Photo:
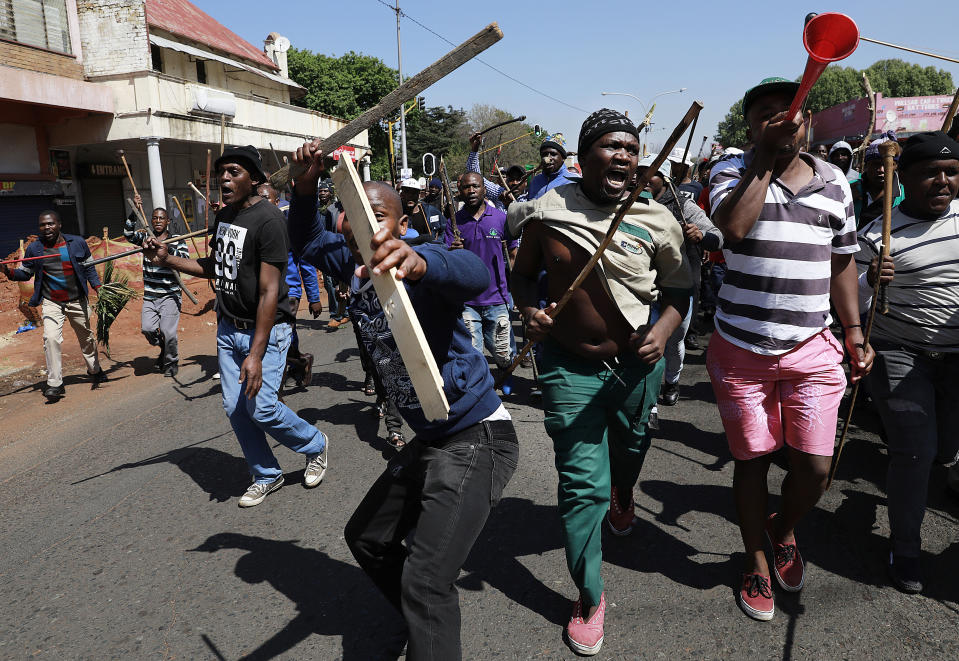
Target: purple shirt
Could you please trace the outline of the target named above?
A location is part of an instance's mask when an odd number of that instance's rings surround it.
[[[472,300],[466,302],[466,305],[473,307],[508,304],[509,300],[503,242],[506,237],[506,214],[487,203],[483,216],[478,221],[464,208],[456,212],[456,222],[465,248],[479,256],[486,265],[490,273],[490,284],[484,292]],[[447,223],[445,235],[446,246],[450,246],[454,239],[452,224]],[[508,250],[518,248],[519,240],[507,241]]]

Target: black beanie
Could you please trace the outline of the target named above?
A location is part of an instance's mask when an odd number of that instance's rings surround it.
[[[262,163],[260,154],[254,146],[250,145],[244,146],[228,146],[219,158],[214,163],[214,169],[218,170],[221,163],[238,162],[250,173],[252,179],[257,180],[261,183],[268,182],[269,180],[262,170]]]
[[[591,145],[603,135],[613,132],[626,132],[639,139],[639,134],[634,124],[623,114],[611,109],[603,108],[589,115],[582,125],[578,141],[578,155],[581,160]]]
[[[959,143],[940,131],[933,132],[925,132],[913,135],[906,142],[899,163],[900,169],[905,169],[918,162],[930,160],[941,160],[952,159],[959,160]]]

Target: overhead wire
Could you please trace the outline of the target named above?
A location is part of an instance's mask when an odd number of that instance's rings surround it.
[[[535,88],[481,59],[476,57],[473,59],[510,80],[537,94],[575,110],[582,112],[588,112],[583,109],[568,103],[549,94]],[[457,44],[430,28],[400,9],[399,11],[400,15],[450,45],[456,46]],[[382,0],[376,0],[381,4],[389,8],[396,14],[398,8]]]

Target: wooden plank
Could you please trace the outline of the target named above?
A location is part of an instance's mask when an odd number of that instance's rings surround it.
[[[443,390],[443,381],[403,282],[396,280],[396,267],[377,275],[370,272],[374,287],[425,416],[429,420],[447,420],[449,412],[449,405]],[[364,261],[368,261],[372,255],[371,242],[373,234],[380,229],[352,162],[350,158],[342,158],[332,176],[339,198],[350,221],[350,226]]]
[[[322,141],[319,147],[325,154],[329,154],[398,109],[402,104],[415,97],[436,82],[444,77],[500,40],[504,36],[497,23],[493,22],[469,39],[405,82],[383,98],[376,106],[368,110]],[[278,191],[284,189],[291,180],[305,171],[306,167],[296,163],[292,168],[288,165],[281,168],[270,177],[271,183]]]

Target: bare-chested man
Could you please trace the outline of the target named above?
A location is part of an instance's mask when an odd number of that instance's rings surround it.
[[[684,259],[682,230],[669,211],[658,203],[641,199],[634,204],[593,273],[588,276],[555,321],[537,306],[537,275],[546,269],[549,301],[558,301],[602,241],[637,166],[639,150],[638,132],[628,117],[604,108],[587,117],[580,132],[578,149],[583,181],[557,187],[535,200],[510,206],[507,222],[512,235],[524,234],[512,275],[513,293],[529,327],[530,338],[544,341],[540,369],[546,429],[553,441],[559,481],[558,502],[564,528],[567,564],[580,593],[566,631],[569,644],[578,654],[595,655],[602,645],[605,600],[601,575],[601,526],[605,516],[613,533],[626,536],[632,529],[634,513],[632,494],[650,442],[646,422],[662,381],[664,345],[686,313],[692,283]]]

